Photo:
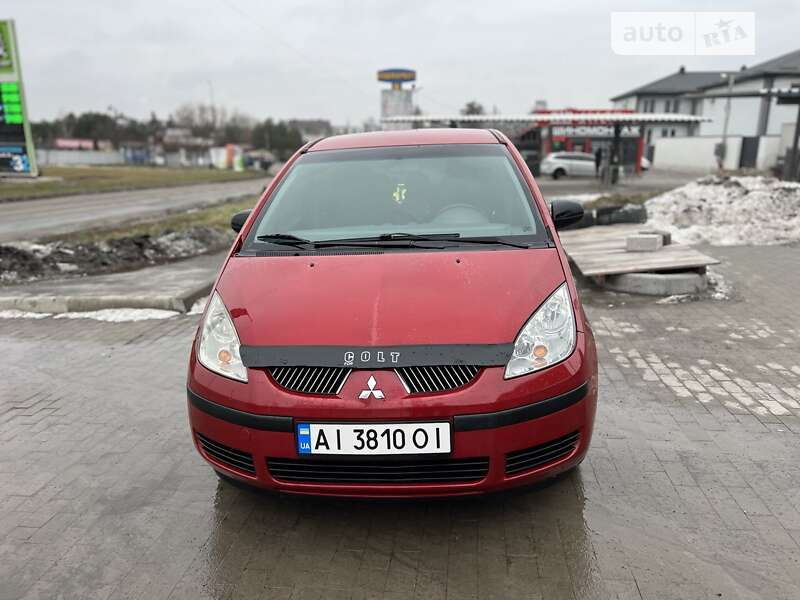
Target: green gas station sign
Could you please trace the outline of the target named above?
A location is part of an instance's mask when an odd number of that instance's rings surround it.
[[[14,22],[10,20],[0,20],[0,176],[20,175],[25,176],[37,176],[35,153],[25,106],[23,85]]]

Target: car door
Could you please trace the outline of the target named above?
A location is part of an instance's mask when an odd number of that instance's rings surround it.
[[[595,172],[594,161],[594,157],[588,154],[584,153],[577,153],[576,156],[576,162],[580,164],[580,174],[584,176],[593,176]]]
[[[573,153],[563,152],[559,158],[559,162],[566,172],[568,176],[574,176],[579,174],[580,166],[574,158]]]

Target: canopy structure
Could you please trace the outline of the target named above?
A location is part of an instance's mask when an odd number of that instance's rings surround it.
[[[610,159],[612,168],[616,169],[619,162],[620,146],[623,130],[629,131],[633,127],[638,127],[638,132],[634,133],[639,138],[635,169],[637,173],[641,172],[641,159],[644,146],[644,131],[646,125],[667,124],[697,124],[712,120],[708,117],[678,113],[654,113],[612,109],[604,111],[586,111],[574,110],[561,112],[549,111],[517,115],[484,114],[480,115],[443,114],[437,115],[412,115],[385,117],[380,120],[386,129],[404,125],[415,125],[423,127],[443,126],[448,127],[470,126],[491,127],[518,127],[522,126],[548,128],[551,133],[553,126],[605,126],[613,129],[613,134]],[[603,168],[603,178],[606,183],[614,183],[618,177],[608,168]]]
[[[531,124],[553,125],[572,124],[635,124],[639,125],[670,123],[688,124],[712,121],[709,117],[677,113],[602,112],[589,112],[579,113],[567,112],[561,113],[552,112],[548,113],[534,113],[518,115],[487,114],[481,115],[414,115],[385,117],[380,120],[385,124],[421,124],[452,123]]]

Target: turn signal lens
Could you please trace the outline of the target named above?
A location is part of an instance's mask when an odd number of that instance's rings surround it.
[[[505,370],[505,378],[509,379],[551,366],[567,358],[574,351],[576,340],[575,321],[568,289],[565,282],[545,301],[528,321],[519,333],[515,342],[513,355]]]

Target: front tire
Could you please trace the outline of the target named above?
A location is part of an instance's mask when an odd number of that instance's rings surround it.
[[[552,176],[554,180],[557,180],[562,177],[566,175],[566,171],[562,168],[558,168],[553,172]]]

